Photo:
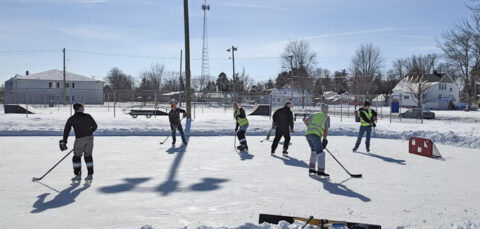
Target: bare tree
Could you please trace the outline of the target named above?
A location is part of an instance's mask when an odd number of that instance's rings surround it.
[[[444,42],[439,46],[443,51],[446,58],[451,61],[455,63],[458,67],[461,73],[463,79],[464,91],[464,97],[470,98],[470,103],[474,103],[473,96],[473,81],[470,72],[475,64],[475,52],[473,47],[475,36],[474,32],[469,22],[466,20],[461,23],[456,24],[453,28],[446,32],[443,36]]]
[[[422,107],[422,97],[425,93],[432,85],[432,83],[430,83],[425,79],[425,75],[409,75],[404,78],[406,84],[406,88],[408,92],[414,96],[414,100],[419,108]]]
[[[129,75],[127,75],[120,70],[119,68],[115,67],[109,71],[109,72],[106,78],[106,80],[109,84],[112,89],[114,90],[123,89],[132,89],[134,86],[134,82],[133,78]]]
[[[302,40],[297,40],[293,41],[290,41],[285,48],[281,56],[281,60],[282,68],[286,71],[291,71],[295,76],[296,70],[304,69],[305,73],[310,74],[313,70],[317,62],[316,60],[317,54],[313,50],[309,42]]]
[[[375,46],[372,44],[363,44],[356,50],[352,60],[351,66],[352,78],[352,91],[356,94],[372,94],[377,89],[375,84],[373,82],[375,77],[381,74],[382,65],[384,61],[381,55],[380,48]]]
[[[238,76],[238,79],[236,80],[240,81],[236,84],[241,83],[241,87],[239,91],[246,91],[246,92],[250,91],[250,90],[255,83],[255,80],[249,76],[246,72],[244,67],[243,66],[242,71]],[[236,86],[239,87],[239,85]]]
[[[152,90],[158,93],[161,91],[162,83],[162,79],[164,78],[165,70],[165,66],[163,65],[158,64],[154,64],[150,66],[150,68],[142,72],[140,78],[141,78],[140,89],[145,90]]]

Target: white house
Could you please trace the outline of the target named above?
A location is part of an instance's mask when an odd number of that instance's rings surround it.
[[[397,84],[393,90],[393,94],[392,99],[398,99],[401,107],[416,107],[418,103],[415,93],[418,92],[418,82],[422,82],[422,87],[426,88],[422,94],[422,101],[425,109],[448,109],[449,103],[458,103],[459,101],[460,90],[458,86],[451,77],[445,74],[433,73],[435,74],[429,74],[422,76],[406,76]]]
[[[32,74],[26,72],[25,76],[20,75],[16,75],[5,82],[5,104],[26,104],[47,104],[51,103],[58,104],[63,103],[63,71],[59,70],[50,70],[48,71]],[[103,104],[104,98],[103,92],[104,82],[99,80],[77,74],[66,72],[66,83],[65,87],[66,101],[69,104],[76,102],[80,102],[86,104]]]
[[[305,105],[309,105],[312,103],[312,99],[310,95],[306,89],[303,93],[300,89],[282,88],[274,88],[270,94],[271,99],[273,107],[274,106],[283,106],[286,101],[292,101],[294,105],[302,105],[302,101],[303,101]]]

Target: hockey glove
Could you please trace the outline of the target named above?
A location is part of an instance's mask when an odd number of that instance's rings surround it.
[[[290,129],[292,130],[289,132],[294,133],[294,129]]]
[[[67,144],[66,146],[67,142],[66,141],[60,140],[59,142],[59,146],[61,151],[64,151],[68,149]]]
[[[327,139],[323,139],[322,144],[324,150],[328,144],[328,140]]]

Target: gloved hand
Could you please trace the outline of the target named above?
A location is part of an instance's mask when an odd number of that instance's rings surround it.
[[[328,144],[328,140],[327,139],[323,139],[322,144],[324,150]]]
[[[372,127],[376,127],[376,123],[374,122],[372,122],[371,125]]]
[[[68,148],[66,144],[67,144],[67,141],[60,140],[59,143],[60,150],[63,151],[67,150]]]
[[[293,128],[289,131],[292,133],[294,133],[294,129]]]

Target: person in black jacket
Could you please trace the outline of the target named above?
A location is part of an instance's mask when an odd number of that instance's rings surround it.
[[[172,145],[175,145],[176,141],[176,130],[178,129],[180,133],[182,140],[185,145],[187,145],[186,139],[185,138],[183,129],[181,123],[180,114],[182,113],[184,118],[186,115],[186,111],[180,108],[177,108],[175,103],[171,103],[171,110],[168,115],[169,115],[169,119],[172,133]]]
[[[353,149],[353,152],[356,152],[361,142],[363,136],[366,131],[366,139],[365,143],[367,152],[370,152],[370,142],[372,127],[376,127],[376,121],[377,115],[376,111],[370,108],[370,102],[366,101],[365,100],[364,106],[358,110],[358,116],[360,119],[361,124],[357,140]]]
[[[283,136],[285,140],[283,147],[283,152],[284,156],[288,155],[288,148],[290,140],[290,132],[293,133],[294,129],[293,114],[291,110],[293,104],[288,100],[283,107],[275,111],[273,115],[273,124],[275,127],[275,137],[272,144],[271,149],[271,154],[274,155],[279,142],[282,136]]]
[[[97,130],[97,125],[95,121],[92,116],[84,112],[84,107],[81,103],[76,103],[72,106],[76,113],[68,119],[65,126],[64,131],[63,138],[60,142],[60,147],[62,151],[68,149],[66,145],[72,126],[74,130],[76,139],[74,143],[73,151],[74,155],[72,159],[75,177],[72,178],[72,181],[79,182],[81,178],[81,158],[83,153],[85,164],[87,165],[88,175],[85,179],[86,182],[91,182],[93,179],[93,175],[94,171],[93,166],[93,159],[92,155],[93,149],[93,141],[94,143],[93,132]]]

